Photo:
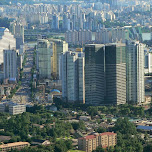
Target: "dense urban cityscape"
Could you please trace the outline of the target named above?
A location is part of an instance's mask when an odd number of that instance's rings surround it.
[[[0,152],[152,152],[152,0],[56,0],[0,0]]]

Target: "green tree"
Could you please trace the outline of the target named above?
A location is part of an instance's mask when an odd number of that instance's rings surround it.
[[[152,152],[152,144],[149,144],[145,146],[143,152]]]
[[[63,140],[59,140],[55,145],[55,147],[54,152],[67,152],[68,150],[68,149],[64,141]]]

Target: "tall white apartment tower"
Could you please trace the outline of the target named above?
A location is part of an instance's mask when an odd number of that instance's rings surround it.
[[[127,41],[126,48],[127,46],[127,55],[126,53],[127,65],[127,100],[130,104],[131,103],[135,104],[144,102],[145,98],[145,94],[144,79],[144,51],[145,45],[136,41]]]
[[[0,64],[2,64],[4,60],[3,59],[3,50],[6,49],[6,50],[9,49],[16,49],[16,40],[12,34],[10,33],[8,29],[4,27],[0,27]]]
[[[84,70],[84,56],[83,52],[75,52],[69,51],[62,54],[62,89],[62,95],[63,99],[65,99],[69,102],[78,102],[85,103],[85,93]]]
[[[44,39],[40,39],[39,41],[38,39],[37,50],[37,69],[39,72],[39,77],[41,78],[45,78],[43,79],[47,78],[50,79],[51,77],[51,57],[52,55],[50,43],[48,40]]]
[[[4,79],[8,79],[14,81],[16,81],[17,77],[17,55],[16,50],[5,50],[3,51],[4,65],[4,69],[3,67],[4,73]]]

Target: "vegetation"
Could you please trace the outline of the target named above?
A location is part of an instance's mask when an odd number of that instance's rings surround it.
[[[51,113],[51,112],[44,109],[43,106],[39,106],[35,105],[35,106],[31,108],[27,108],[27,111],[31,111],[19,115],[8,117],[10,115],[6,114],[1,114],[0,112],[0,128],[5,128],[5,131],[0,131],[0,135],[7,135],[11,136],[11,140],[7,142],[9,142],[26,141],[31,143],[34,139],[45,139],[50,140],[53,144],[54,142],[53,146],[49,146],[45,147],[46,146],[41,146],[37,148],[26,148],[21,152],[28,152],[43,151],[48,152],[52,151],[57,152],[67,152],[67,150],[72,149],[72,140],[68,139],[71,135],[71,131],[73,130],[72,124],[59,119],[59,118],[66,117],[58,112],[54,113]],[[68,138],[66,140],[65,137],[67,137]],[[40,125],[42,126],[44,127],[40,127]],[[29,112],[34,111],[31,113]]]
[[[142,139],[141,139],[139,134],[137,133],[136,128],[134,124],[130,122],[129,121],[127,118],[122,118],[118,119],[116,123],[114,128],[113,129],[117,134],[117,145],[114,147],[107,148],[106,150],[100,147],[99,147],[93,152],[106,152],[104,151],[109,152],[143,152],[143,143],[144,143]]]
[[[138,118],[145,117],[149,117],[150,115],[148,111],[145,112],[143,107],[138,107],[133,105],[123,104],[125,105],[113,106],[90,106],[82,104],[74,103],[72,104],[71,102],[70,104],[66,102],[64,102],[60,99],[56,98],[54,98],[54,102],[58,109],[66,108],[70,108],[68,109],[79,111],[79,110],[84,111],[85,111],[92,117],[96,116],[97,115],[103,116],[101,115],[104,114],[110,114],[115,116],[116,117],[124,117],[122,116],[129,117],[140,117]]]

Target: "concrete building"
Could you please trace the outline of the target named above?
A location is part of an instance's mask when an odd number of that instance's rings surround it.
[[[4,79],[8,79],[12,81],[16,81],[17,79],[17,73],[18,75],[17,68],[17,55],[16,50],[4,50],[3,53],[4,63],[3,67],[4,73]]]
[[[85,137],[79,138],[78,141],[78,149],[81,150],[85,151],[86,152],[92,152],[94,149],[95,151],[98,146],[102,146],[104,148],[112,146],[115,146],[117,143],[117,135],[116,133],[108,132],[104,132],[106,133],[102,133],[100,134],[96,133],[93,135],[89,135]]]
[[[62,95],[63,99],[64,99],[70,102],[78,102],[85,103],[85,90],[84,73],[84,56],[83,52],[74,52],[70,51],[65,53],[62,55]]]
[[[14,36],[16,39],[16,49],[20,49],[20,45],[23,45],[24,43],[24,26],[17,22],[12,22],[10,25],[10,31]]]
[[[52,69],[53,67],[52,71],[52,75],[54,79],[59,79],[59,65],[60,67],[59,62],[59,57],[62,52],[65,53],[67,50],[68,52],[68,43],[65,42],[65,41],[54,39],[51,40],[53,47],[53,56],[52,61],[53,59],[52,64]]]
[[[126,103],[126,70],[125,49],[125,45],[121,44],[111,44],[107,45],[97,44],[93,44],[91,45],[86,45],[85,50],[85,100],[86,104],[98,105],[103,104],[112,104],[117,105]]]
[[[95,34],[95,42],[98,43],[103,44],[112,43],[116,43],[122,41],[120,42],[125,43],[125,38],[126,40],[128,31],[124,28],[102,28],[104,29],[97,30],[97,32]]]
[[[40,39],[39,41],[38,39],[37,46],[37,69],[39,72],[39,78],[41,78],[46,79],[46,78],[50,79],[51,77],[51,55],[52,57],[50,42],[48,40],[44,39]]]
[[[12,149],[16,149],[20,150],[26,147],[29,147],[31,145],[27,142],[16,142],[14,143],[9,143],[0,145],[0,151],[3,152],[11,151]]]
[[[145,67],[144,65],[145,70],[145,74],[149,74],[149,76],[152,72],[152,52],[148,52],[150,51],[146,52],[145,53]]]
[[[6,49],[6,50],[8,49],[12,50],[10,49],[16,49],[16,40],[12,34],[11,34],[7,28],[1,27],[0,30],[0,64],[4,63],[3,62],[3,50]]]
[[[0,106],[0,112],[7,112],[12,115],[15,115],[20,114],[24,112],[26,112],[26,106],[24,105],[18,104],[11,102],[4,102],[6,103],[1,103]]]
[[[89,30],[81,30],[77,31],[75,30],[71,31],[72,30],[68,31],[65,33],[65,38],[66,42],[70,43],[68,44],[78,45],[82,45],[90,42],[91,40],[92,42],[92,32]]]
[[[141,103],[145,101],[145,94],[144,77],[144,51],[145,45],[140,43],[137,41],[128,41],[127,44],[127,78],[127,101],[130,103],[135,103],[133,104],[140,103]]]
[[[58,30],[59,28],[59,19],[58,15],[54,14],[56,15],[53,15],[52,20],[52,29],[54,30]]]
[[[26,112],[26,106],[24,105],[14,104],[10,104],[9,107],[9,114],[14,115],[20,114],[24,112]]]

